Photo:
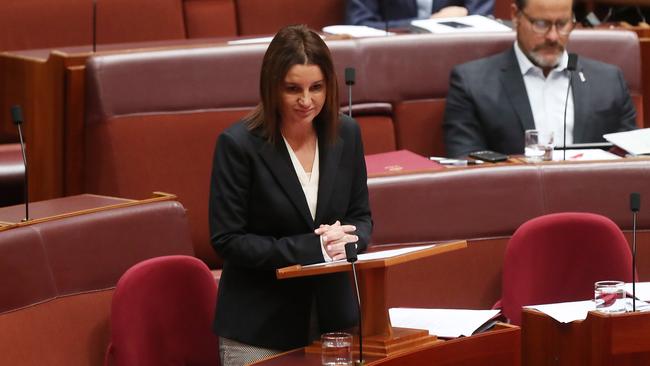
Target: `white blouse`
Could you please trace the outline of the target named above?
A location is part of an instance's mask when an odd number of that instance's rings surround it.
[[[315,219],[315,216],[317,204],[319,178],[319,156],[318,141],[316,141],[316,146],[312,168],[312,172],[308,173],[306,172],[298,159],[294,151],[284,136],[282,136],[288,151],[295,171],[297,175],[304,193],[312,218]]]
[[[307,173],[298,159],[294,151],[284,136],[282,136],[288,151],[293,166],[303,190],[309,209],[312,219],[315,220],[315,216],[317,204],[319,177],[319,158],[318,139],[316,142],[316,146],[312,168],[312,172]],[[323,246],[322,237],[320,238],[321,246],[321,251],[326,262],[332,261]]]

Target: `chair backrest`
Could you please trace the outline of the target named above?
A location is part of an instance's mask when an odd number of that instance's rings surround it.
[[[188,256],[164,256],[143,261],[130,268],[119,280],[114,294],[111,311],[111,340],[106,359],[106,365],[152,366],[157,365],[173,365],[210,366],[219,365],[218,348],[218,340],[211,330],[216,305],[217,285],[211,273],[205,264],[196,258]]]
[[[527,305],[592,299],[594,295],[594,282],[601,280],[619,280],[629,282],[632,278],[632,261],[630,248],[621,231],[614,222],[604,216],[588,213],[565,212],[546,215],[528,221],[519,227],[507,245],[503,267],[503,294],[502,301],[503,313],[514,324],[521,324],[521,307]]]

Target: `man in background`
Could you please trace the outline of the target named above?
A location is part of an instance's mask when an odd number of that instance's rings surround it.
[[[565,48],[575,23],[572,7],[572,0],[516,0],[512,6],[512,20],[518,35],[513,47],[499,54],[457,66],[451,72],[444,122],[445,145],[448,156],[461,157],[475,151],[491,150],[506,154],[524,154],[524,131],[530,129],[554,132],[556,146],[562,144],[564,137],[564,112],[566,106],[567,144],[604,141],[603,134],[634,129],[636,114],[623,74],[618,67],[582,57],[578,59],[576,71],[572,75],[572,89],[566,104],[567,90],[569,86],[568,54]]]
[[[457,17],[476,14],[483,15],[492,15],[494,7],[494,0],[348,0],[346,6],[346,23],[353,25],[364,25],[380,29],[409,27],[411,20],[421,19],[449,17]]]

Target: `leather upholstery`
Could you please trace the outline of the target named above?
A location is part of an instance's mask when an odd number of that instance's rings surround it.
[[[117,284],[112,303],[110,324],[111,332],[111,343],[108,350],[105,366],[160,365],[220,366],[218,340],[211,329],[217,297],[217,284],[205,264],[193,257],[174,255],[154,258],[138,263],[126,271]]]
[[[3,264],[0,268],[0,352],[3,364],[31,366],[44,365],[61,365],[76,366],[101,364],[108,340],[109,306],[114,287],[121,275],[134,264],[151,257],[180,254],[193,255],[185,209],[177,202],[163,201],[106,210],[18,227],[0,231],[0,256]]]
[[[345,0],[314,0],[310,1],[296,0],[111,0],[96,2],[96,40],[98,44],[218,37],[227,37],[275,33],[281,27],[291,24],[305,24],[317,30],[327,25],[343,24]],[[77,46],[92,44],[93,34],[93,2],[88,0],[12,0],[4,2],[0,17],[0,51]]]
[[[238,30],[240,35],[250,35],[273,34],[285,25],[296,24],[305,24],[314,29],[320,30],[325,26],[339,24],[343,24],[344,20],[345,0],[313,0],[309,1],[299,0],[236,0]]]
[[[206,213],[209,166],[215,139],[219,132],[249,111],[258,102],[258,81],[260,64],[267,45],[250,45],[134,53],[93,57],[87,63],[86,153],[84,169],[85,191],[123,197],[139,197],[155,189],[174,192],[188,209],[192,227],[192,235],[197,255],[214,267],[220,265],[209,245]],[[364,108],[353,108],[353,115],[360,118],[366,153],[405,148],[423,155],[444,155],[441,124],[450,69],[456,64],[502,51],[513,44],[514,33],[500,34],[481,34],[470,37],[451,35],[416,35],[328,41],[339,80],[348,66],[356,67],[356,80],[352,98],[355,105],[391,105],[389,109],[381,108],[371,113],[363,112]],[[535,216],[543,205],[536,194],[526,198],[526,205],[504,202],[503,195],[514,190],[515,197],[523,197],[529,188],[515,185],[504,186],[512,177],[508,172],[497,169],[494,176],[484,177],[483,171],[457,177],[452,173],[441,176],[448,184],[476,189],[476,194],[460,191],[442,198],[444,203],[461,207],[468,201],[484,199],[480,182],[487,178],[493,190],[488,196],[497,207],[514,211],[520,221],[504,223],[491,215],[476,216],[488,220],[473,230],[456,222],[444,226],[436,237],[445,237],[455,233],[458,238],[512,233],[522,222]],[[583,55],[620,65],[633,95],[641,95],[639,47],[637,34],[621,31],[577,31],[572,33],[570,47]],[[414,241],[418,231],[404,230],[386,220],[386,232],[377,225],[374,242]],[[525,174],[516,177],[514,182],[535,183],[535,167],[521,167]],[[348,88],[341,82],[339,91],[341,105],[348,105]],[[383,215],[382,203],[372,203],[379,218]],[[481,212],[489,213],[488,205],[484,205]],[[394,144],[386,139],[394,135]],[[460,209],[449,217],[460,215]]]
[[[0,144],[0,207],[17,204],[23,202],[24,188],[23,190],[24,180],[24,167],[20,144]]]
[[[398,242],[463,239],[512,235],[518,227],[529,219],[551,213],[573,211],[591,212],[607,216],[623,229],[631,229],[631,215],[629,211],[629,195],[632,191],[641,193],[642,205],[650,203],[650,160],[601,163],[523,165],[453,170],[425,174],[372,178],[368,180],[371,208],[375,225],[372,242],[376,244]],[[650,228],[650,217],[639,215],[638,228]]]
[[[174,254],[193,254],[185,211],[178,202],[159,202],[103,211],[25,226],[0,232],[0,255],[10,266],[0,266],[3,284],[0,288],[0,313],[32,305],[52,298],[113,287],[123,272],[138,261],[154,256]]]
[[[594,299],[594,282],[604,280],[615,280],[631,282],[632,255],[625,238],[616,224],[604,216],[586,213],[565,212],[541,216],[527,222],[518,228],[508,243],[503,264],[503,296],[501,302],[504,314],[513,324],[521,325],[521,306]]]

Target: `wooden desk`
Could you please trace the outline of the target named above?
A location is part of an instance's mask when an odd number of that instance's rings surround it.
[[[586,320],[563,324],[538,311],[525,309],[522,314],[522,363],[527,366],[546,365],[584,365],[595,366],[614,365],[619,366],[650,365],[650,313],[631,313],[612,315],[590,312]]]
[[[364,356],[365,366],[417,366],[426,365],[447,366],[458,365],[469,366],[498,365],[503,366],[520,365],[520,327],[504,324],[499,324],[493,330],[469,337],[459,338],[445,341],[384,357],[370,356]],[[256,366],[291,366],[295,365],[310,366],[321,366],[320,354],[307,352],[303,349],[298,349],[252,364]]]
[[[151,198],[142,200],[125,199],[91,194],[84,194],[30,203],[30,221],[23,221],[25,214],[25,205],[22,204],[0,208],[0,231],[11,229],[18,227],[37,224],[42,222],[56,220],[68,217],[84,215],[94,212],[161,201],[176,200],[176,195],[159,192],[155,192]]]

